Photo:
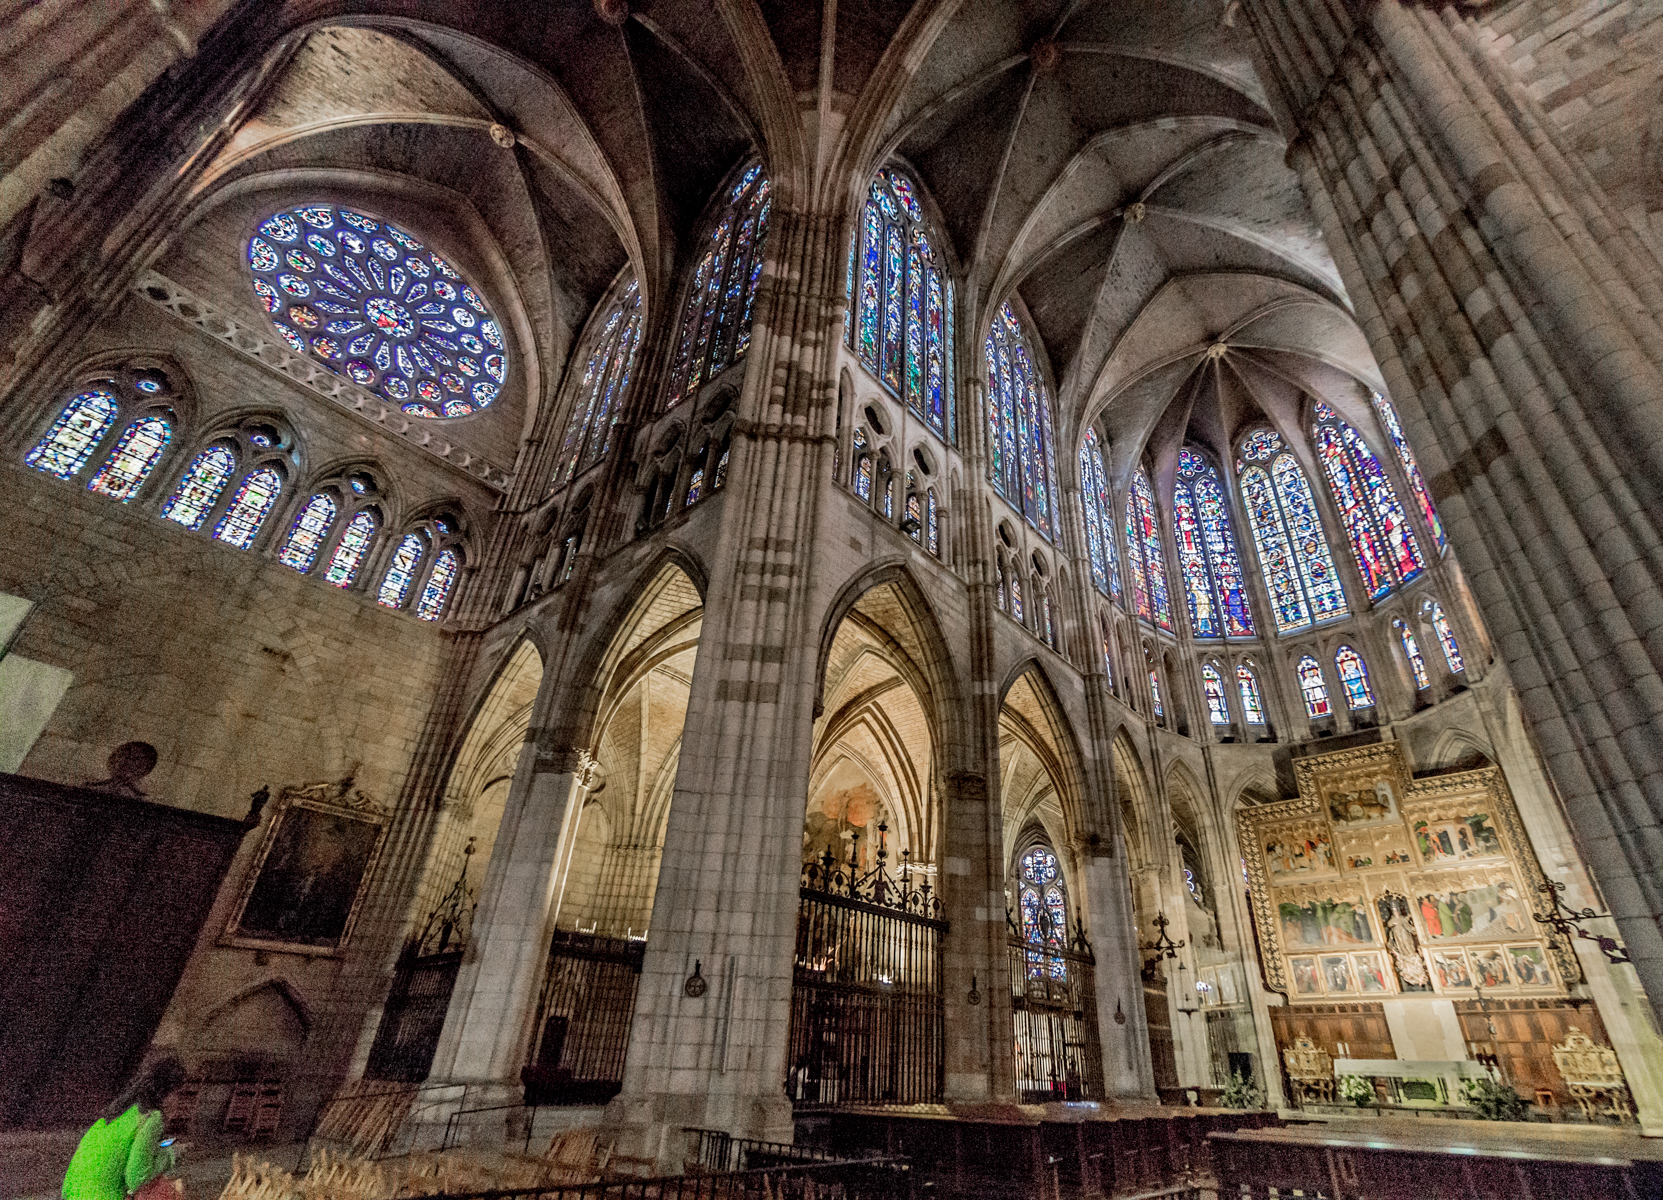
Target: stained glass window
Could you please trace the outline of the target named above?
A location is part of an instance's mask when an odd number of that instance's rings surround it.
[[[936,495],[933,489],[929,489],[926,494],[926,545],[932,555],[940,557],[939,522],[938,505]]]
[[[1024,622],[1023,596],[1020,570],[1013,569],[1009,573],[1009,586],[1012,616],[1019,622]]]
[[[606,315],[589,335],[589,346],[583,375],[577,387],[551,486],[560,487],[609,452],[614,430],[632,372],[641,328],[640,296],[637,281],[631,276],[620,291],[604,300],[598,310]]]
[[[1371,707],[1374,702],[1366,666],[1360,656],[1350,645],[1339,647],[1335,659],[1336,671],[1349,707],[1353,710]]]
[[[872,458],[866,451],[869,443],[863,430],[857,429],[853,435],[854,453],[854,489],[864,501],[870,502],[872,493],[874,466]]]
[[[1429,677],[1415,635],[1402,620],[1395,620],[1393,624],[1399,635],[1405,656],[1408,662],[1417,691],[1426,689],[1429,685]]]
[[[935,246],[940,242],[926,220],[911,179],[895,168],[884,168],[874,177],[850,253],[849,291],[854,309],[847,325],[847,340],[865,367],[945,440],[953,438],[953,381],[948,367],[949,343],[950,284]],[[860,263],[858,289],[854,277],[856,259]]]
[[[236,466],[236,456],[226,446],[211,446],[200,453],[191,462],[173,493],[165,503],[161,512],[162,518],[174,521],[191,530],[199,529],[206,516],[217,502]]]
[[[1202,670],[1202,682],[1211,721],[1216,725],[1229,725],[1230,719],[1225,689],[1222,678],[1217,669],[1211,664],[1205,664]]]
[[[351,209],[316,203],[276,213],[262,221],[248,242],[247,260],[256,297],[286,347],[394,403],[409,415],[430,419],[466,416],[490,406],[508,380],[508,351],[505,331],[478,290],[466,282],[449,261],[395,225]]]
[[[1328,692],[1320,666],[1313,657],[1306,655],[1299,661],[1297,669],[1301,689],[1308,715],[1314,718],[1328,715],[1332,712]]]
[[[725,486],[730,454],[730,449],[725,443],[721,448],[715,469],[712,485],[712,490],[719,490]]]
[[[1107,615],[1100,617],[1100,626],[1102,637],[1102,646],[1108,687],[1114,687],[1114,671],[1112,643]]]
[[[421,535],[412,533],[405,536],[396,549],[378,590],[378,604],[392,608],[401,608],[404,604],[425,551],[425,540]]]
[[[923,505],[917,492],[909,489],[906,499],[905,508],[905,517],[914,524],[909,536],[916,542],[922,542],[924,534],[923,511]]]
[[[1174,494],[1174,526],[1182,575],[1194,634],[1197,638],[1250,637],[1255,633],[1239,557],[1221,479],[1209,460],[1187,447],[1180,451]]]
[[[1373,400],[1376,411],[1396,452],[1422,513],[1428,524],[1440,553],[1446,547],[1446,538],[1439,518],[1400,423],[1398,415],[1390,400],[1382,394],[1374,393]]]
[[[452,589],[459,570],[459,557],[455,550],[447,548],[441,551],[435,560],[434,566],[418,600],[416,608],[417,615],[421,620],[436,621],[441,616]]]
[[[171,428],[167,421],[155,416],[146,416],[132,422],[122,434],[111,452],[89,483],[89,489],[125,502],[133,498],[159,460],[171,437]]]
[[[1435,601],[1428,601],[1425,608],[1440,643],[1450,671],[1457,674],[1464,671],[1464,661],[1461,654],[1452,628],[1439,604]]]
[[[1245,721],[1249,724],[1264,724],[1264,713],[1257,681],[1253,672],[1247,665],[1240,665],[1237,669],[1238,692],[1241,700]]]
[[[1041,632],[1044,641],[1055,649],[1056,642],[1053,624],[1053,612],[1052,603],[1048,592],[1041,584],[1036,581],[1035,589],[1040,601]]]
[[[1342,420],[1325,402],[1315,404],[1313,437],[1370,599],[1377,600],[1395,588],[1419,576],[1425,567],[1414,531],[1378,459],[1353,427]]]
[[[282,477],[274,467],[263,467],[250,472],[243,480],[214,530],[214,537],[240,549],[246,549],[252,544],[265,518],[275,503],[282,486]]]
[[[326,581],[338,587],[347,588],[353,583],[376,532],[377,522],[373,512],[359,511],[348,523],[335,549],[325,573]]]
[[[296,518],[286,541],[279,554],[279,561],[304,574],[311,569],[322,546],[328,536],[337,512],[337,505],[330,496],[321,493],[311,497]]]
[[[1007,301],[993,316],[985,343],[988,368],[987,417],[990,445],[990,470],[995,489],[1049,540],[1056,541],[1060,532],[1055,521],[1056,463],[1048,394],[1025,328]]]
[[[690,478],[688,491],[684,506],[690,506],[696,503],[700,496],[702,490],[705,471],[702,465],[695,468]]]
[[[1158,719],[1164,715],[1160,685],[1157,671],[1151,667],[1149,671],[1149,680],[1154,714]]]
[[[1153,492],[1146,472],[1141,467],[1133,479],[1127,505],[1126,528],[1129,567],[1134,607],[1136,614],[1167,630],[1171,629],[1171,613],[1164,558],[1156,516]]]
[[[771,204],[771,185],[759,164],[753,164],[730,190],[706,237],[684,307],[670,375],[667,408],[694,394],[702,384],[742,358],[750,340],[753,304],[762,269]]]
[[[1087,548],[1095,586],[1118,603],[1121,595],[1121,588],[1113,510],[1101,445],[1093,428],[1088,427],[1079,454],[1080,475]]]
[[[63,479],[70,479],[79,473],[116,419],[119,405],[115,394],[102,388],[94,388],[79,394],[69,401],[46,434],[25,457],[25,464]]]
[[[1044,954],[1045,950],[1058,951],[1067,950],[1069,939],[1066,890],[1056,856],[1049,847],[1037,846],[1025,853],[1020,862],[1018,902],[1023,940],[1032,948],[1027,954],[1029,978],[1066,978],[1066,960],[1056,954]]]
[[[1285,633],[1346,615],[1349,611],[1307,479],[1294,457],[1274,431],[1259,428],[1242,442],[1237,468],[1264,580],[1271,600],[1278,632]]]

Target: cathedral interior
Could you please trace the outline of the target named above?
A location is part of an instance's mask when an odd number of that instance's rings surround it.
[[[1490,1106],[1531,1127],[1663,1136],[1663,14],[1656,0],[291,0],[0,3],[0,798],[6,806],[0,1060],[0,1141],[85,1124],[144,1060],[174,1051],[189,1075],[167,1118],[204,1156],[315,1138],[352,1097],[391,1097],[383,1147],[493,1146],[589,1130],[648,1174],[682,1171],[684,1130],[835,1149],[901,1117],[973,1128],[1228,1114],[1306,1131],[1362,1114],[1441,1135]]]

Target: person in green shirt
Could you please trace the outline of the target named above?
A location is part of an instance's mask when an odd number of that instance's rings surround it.
[[[159,1145],[165,1121],[161,1110],[166,1098],[184,1082],[185,1069],[177,1055],[170,1053],[147,1064],[82,1137],[64,1178],[61,1194],[64,1200],[122,1200],[176,1165],[176,1149]]]

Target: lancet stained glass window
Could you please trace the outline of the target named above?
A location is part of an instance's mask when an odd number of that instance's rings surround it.
[[[1100,615],[1100,629],[1102,636],[1102,646],[1107,684],[1111,689],[1114,685],[1114,670],[1112,644],[1109,622],[1107,615]]]
[[[312,567],[321,548],[328,536],[338,510],[336,502],[327,494],[319,493],[310,498],[295,519],[288,537],[279,554],[279,561],[302,573],[308,572]]]
[[[1178,548],[1180,573],[1184,583],[1194,635],[1198,638],[1241,638],[1255,635],[1239,556],[1222,485],[1216,470],[1206,458],[1187,448],[1180,451],[1174,493],[1174,526]]]
[[[435,560],[433,568],[418,600],[416,608],[417,615],[421,620],[434,621],[440,619],[460,568],[460,560],[455,550],[447,548],[441,551]]]
[[[934,488],[927,490],[926,497],[926,545],[931,555],[940,556],[940,538],[938,504]]]
[[[1332,712],[1328,692],[1320,666],[1314,657],[1306,655],[1298,662],[1297,673],[1308,716],[1313,717],[1327,716]]]
[[[125,503],[133,498],[159,460],[171,438],[171,428],[167,421],[157,416],[146,416],[134,421],[123,432],[112,451],[89,482],[89,490],[109,496]]]
[[[274,467],[262,467],[250,472],[243,480],[216,526],[213,537],[239,549],[247,549],[252,543],[281,491],[282,477]]]
[[[1135,613],[1166,630],[1172,629],[1171,613],[1164,558],[1155,511],[1154,496],[1146,472],[1140,468],[1133,479],[1127,503],[1126,528],[1129,567]]]
[[[1264,713],[1256,678],[1252,670],[1246,665],[1240,665],[1237,669],[1238,692],[1242,703],[1245,721],[1249,724],[1264,724]]]
[[[1202,669],[1203,689],[1208,707],[1211,722],[1216,725],[1229,725],[1230,718],[1224,684],[1218,671],[1212,664],[1205,664]]]
[[[1087,549],[1095,585],[1102,592],[1118,603],[1122,597],[1112,503],[1101,445],[1094,428],[1088,427],[1079,452],[1080,477]]]
[[[694,394],[702,384],[742,358],[750,341],[752,309],[763,263],[771,201],[771,185],[760,164],[753,164],[730,190],[705,239],[685,303],[671,369],[666,408]]]
[[[990,470],[995,490],[1020,511],[1045,538],[1056,542],[1059,534],[1054,511],[1057,472],[1049,397],[1026,331],[1008,302],[994,314],[985,343],[988,368],[987,417],[990,442]]]
[[[1439,640],[1450,671],[1457,674],[1464,671],[1464,662],[1452,628],[1441,607],[1436,601],[1428,601],[1424,607]]]
[[[854,469],[852,481],[855,491],[865,501],[870,502],[872,493],[874,465],[871,455],[867,452],[868,440],[863,430],[856,429],[853,436],[854,458]]]
[[[1241,444],[1237,466],[1245,505],[1279,633],[1286,633],[1346,615],[1348,608],[1309,485],[1294,456],[1272,430],[1261,428],[1250,433]]]
[[[198,454],[191,462],[173,493],[166,502],[161,512],[162,518],[174,521],[191,530],[197,530],[218,500],[236,466],[236,455],[226,446],[211,446]]]
[[[338,542],[325,573],[326,582],[342,588],[350,587],[354,581],[376,531],[377,522],[373,513],[361,510],[349,521]]]
[[[1440,553],[1446,546],[1446,538],[1439,518],[1400,423],[1398,415],[1390,400],[1382,394],[1374,393],[1373,400],[1376,411],[1396,452],[1412,490],[1431,531]]]
[[[70,479],[79,473],[116,420],[119,407],[116,396],[107,389],[93,388],[79,394],[69,401],[46,434],[25,457],[25,464],[62,479]]]
[[[381,396],[415,418],[465,417],[491,405],[508,380],[507,342],[503,328],[482,296],[448,260],[394,224],[349,208],[315,203],[271,214],[250,237],[246,255],[255,295],[282,341],[295,353],[323,363],[328,369]]]
[[[1414,531],[1378,459],[1353,427],[1342,420],[1328,404],[1318,401],[1314,410],[1313,437],[1370,599],[1377,600],[1422,573],[1425,566]]]
[[[556,488],[570,481],[578,473],[602,459],[611,447],[613,431],[630,378],[638,345],[641,322],[640,296],[637,281],[631,276],[620,293],[603,301],[605,317],[591,334],[584,372],[575,394],[552,484]]]
[[[402,608],[405,602],[426,548],[425,538],[412,532],[404,537],[395,551],[378,590],[378,604],[392,608]]]
[[[893,167],[880,170],[872,181],[850,255],[851,319],[847,322],[846,339],[865,367],[945,440],[955,435],[949,328],[951,286],[937,248],[942,242],[926,219],[914,184],[904,173]],[[859,281],[855,280],[855,262],[859,263]]]
[[[1160,685],[1157,671],[1151,667],[1149,671],[1149,681],[1154,715],[1159,718],[1164,716],[1163,706]]]
[[[1354,710],[1370,707],[1375,703],[1366,666],[1358,653],[1350,645],[1339,647],[1335,657],[1336,671],[1349,707]]]
[[[1037,846],[1025,853],[1020,862],[1018,902],[1023,940],[1030,948],[1027,952],[1027,970],[1030,978],[1066,978],[1066,961],[1058,955],[1044,953],[1067,950],[1069,937],[1066,894],[1056,855],[1048,846]]]

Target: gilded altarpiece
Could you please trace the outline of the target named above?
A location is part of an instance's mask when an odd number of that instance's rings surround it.
[[[1399,744],[1394,741],[1295,760],[1299,798],[1243,809],[1237,816],[1267,986],[1295,1003],[1377,999],[1410,994],[1473,996],[1478,986],[1487,994],[1560,995],[1580,974],[1571,949],[1531,919],[1543,878],[1501,773],[1495,766],[1412,780]]]

